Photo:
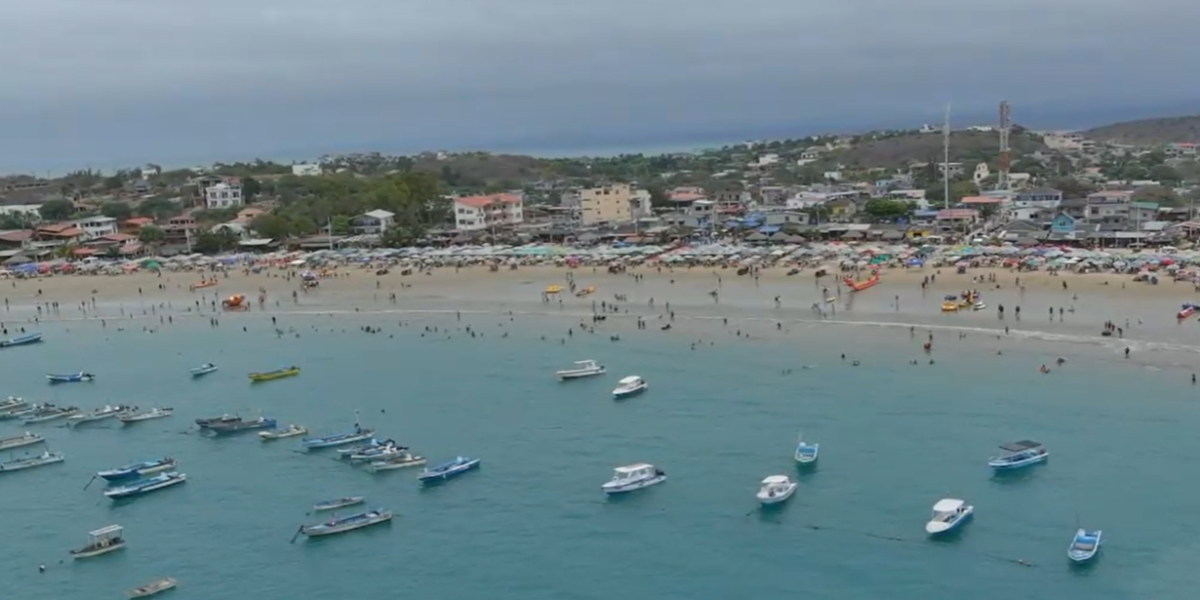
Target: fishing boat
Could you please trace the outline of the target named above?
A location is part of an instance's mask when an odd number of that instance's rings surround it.
[[[155,595],[175,588],[177,584],[176,579],[169,578],[164,578],[143,586],[136,588],[130,592],[130,598],[134,599],[147,597]]]
[[[804,441],[801,433],[794,454],[794,458],[797,463],[804,464],[809,464],[813,463],[817,460],[819,453],[819,443],[808,443]]]
[[[374,438],[373,438],[362,444],[357,444],[344,448],[338,448],[336,451],[340,459],[347,459],[352,455],[383,446],[384,442]]]
[[[375,460],[369,463],[367,467],[371,472],[376,473],[384,471],[414,467],[426,464],[426,459],[420,456],[409,453],[406,450],[382,460]]]
[[[359,505],[365,503],[365,498],[361,496],[352,496],[329,500],[320,501],[314,504],[312,509],[314,512],[329,511],[351,506]]]
[[[122,534],[124,529],[119,525],[111,525],[89,532],[88,544],[78,549],[69,550],[70,555],[76,559],[91,558],[125,548],[125,540]]]
[[[389,439],[380,444],[371,446],[349,454],[343,454],[342,457],[353,463],[367,462],[374,460],[379,460],[400,454],[402,452],[407,450],[407,447],[402,447],[397,445],[394,440]]]
[[[36,403],[23,406],[16,406],[4,411],[0,411],[0,421],[6,420],[23,419],[37,412],[45,410],[53,406],[52,404],[44,403]]]
[[[40,435],[26,432],[21,435],[4,438],[0,438],[0,451],[5,451],[37,444],[45,442],[45,438]]]
[[[6,348],[25,345],[34,344],[42,341],[42,333],[32,333],[29,334],[3,340],[0,340],[0,348]]]
[[[299,532],[309,537],[316,537],[343,533],[382,523],[390,522],[393,517],[393,512],[384,510],[376,509],[342,518],[334,518],[318,525],[303,525]]]
[[[177,462],[173,457],[162,458],[138,462],[113,469],[97,472],[97,476],[109,482],[115,482],[135,480],[176,468]]]
[[[631,492],[655,485],[663,482],[667,479],[665,472],[647,463],[639,463],[615,468],[613,476],[609,481],[602,484],[601,488],[607,494],[612,495]]]
[[[47,374],[46,377],[51,384],[75,382],[90,382],[94,381],[95,377],[93,374],[85,372],[76,372],[78,373],[66,374]]]
[[[302,447],[309,450],[328,448],[342,446],[366,440],[371,440],[374,433],[373,429],[365,429],[356,425],[354,432],[314,438],[305,438],[301,440]]]
[[[214,364],[210,363],[206,363],[200,366],[190,369],[189,372],[191,377],[196,378],[212,373],[218,370],[218,367]]]
[[[1100,549],[1102,536],[1102,530],[1088,531],[1081,528],[1077,530],[1068,551],[1068,556],[1070,560],[1076,563],[1086,563],[1095,557]]]
[[[41,454],[36,456],[15,459],[3,462],[0,462],[0,472],[19,471],[63,462],[65,458],[63,454],[59,452],[46,451]]]
[[[973,514],[973,506],[966,504],[962,499],[940,499],[932,508],[932,517],[925,527],[927,533],[934,535],[945,533],[955,530],[971,518]]]
[[[135,497],[186,482],[186,475],[173,471],[157,474],[151,478],[140,479],[119,487],[112,488],[103,492],[105,496],[113,500]]]
[[[958,297],[955,295],[946,295],[941,306],[941,310],[944,312],[954,312],[958,311],[960,307],[958,301]]]
[[[639,376],[634,375],[622,378],[618,383],[620,385],[612,391],[613,399],[621,399],[637,395],[643,392],[648,388],[648,384]]]
[[[454,478],[479,467],[481,462],[480,459],[476,459],[460,456],[452,460],[434,467],[424,469],[418,476],[418,480],[423,483],[434,483],[443,481]]]
[[[119,405],[115,406],[108,406],[85,413],[73,415],[67,418],[67,425],[70,427],[76,427],[83,424],[110,419],[128,413],[129,407]]]
[[[163,408],[153,408],[149,410],[135,413],[129,412],[117,416],[118,420],[125,424],[129,424],[144,421],[168,417],[173,414],[173,408],[165,407]]]
[[[556,372],[557,377],[562,381],[590,377],[605,374],[606,370],[604,366],[598,364],[593,360],[575,361],[575,367],[571,369],[561,370]]]
[[[10,412],[18,410],[28,406],[28,402],[21,398],[11,396],[0,402],[0,412]]]
[[[67,418],[79,414],[80,410],[76,407],[57,407],[49,404],[47,408],[32,413],[23,420],[23,424],[27,425],[47,422]]]
[[[303,435],[308,433],[307,428],[299,425],[292,424],[284,429],[278,429],[267,431],[260,431],[258,434],[263,442]]]
[[[774,475],[763,478],[760,489],[756,495],[757,498],[762,505],[769,505],[782,503],[791,497],[798,487],[798,483],[793,481],[785,475]]]
[[[237,415],[226,414],[217,417],[207,418],[199,418],[195,419],[195,422],[198,427],[202,429],[207,429],[216,424],[227,424],[239,422],[243,419]]]
[[[1182,304],[1181,310],[1177,314],[1177,319],[1181,320],[1185,319],[1195,313],[1199,305],[1191,302],[1186,303]]]
[[[265,372],[250,373],[248,376],[253,383],[265,382],[299,375],[301,370],[297,367],[293,366],[288,368]]]
[[[241,419],[231,422],[218,422],[210,424],[206,429],[213,434],[226,434],[239,433],[253,430],[270,429],[274,429],[278,423],[275,419],[264,417],[249,420]]]
[[[998,457],[989,458],[988,465],[997,471],[1017,469],[1044,462],[1048,459],[1048,453],[1040,443],[1032,440],[1023,440],[1002,445],[999,447],[1006,453]]]

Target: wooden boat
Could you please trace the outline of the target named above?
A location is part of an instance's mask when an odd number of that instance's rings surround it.
[[[277,422],[274,418],[260,417],[259,418],[248,420],[241,419],[231,422],[216,422],[209,425],[206,429],[213,434],[226,434],[239,433],[253,430],[272,429],[276,428]]]
[[[21,435],[4,438],[0,438],[0,451],[5,451],[37,444],[45,442],[45,438],[40,435],[26,432]]]
[[[127,412],[117,416],[118,420],[125,424],[129,424],[147,420],[151,420],[168,417],[173,414],[173,408],[165,407],[163,408],[153,408],[149,410],[138,413],[133,413]]]
[[[191,377],[196,378],[212,373],[218,370],[217,366],[211,363],[205,363],[205,364],[189,370]]]
[[[857,292],[865,290],[877,285],[880,281],[880,277],[878,273],[873,273],[871,277],[865,280],[857,281],[853,280],[853,278],[849,276],[844,277],[843,282],[853,292]]]
[[[119,405],[117,406],[108,406],[86,413],[78,414],[68,417],[67,424],[70,427],[76,427],[83,424],[114,418],[128,413],[129,407]]]
[[[300,441],[303,448],[310,450],[342,446],[362,441],[371,439],[374,434],[373,429],[365,429],[356,426],[356,430],[352,433],[337,434],[329,436],[313,438],[306,438]]]
[[[330,500],[319,501],[313,505],[313,511],[316,512],[335,510],[341,508],[363,504],[365,502],[365,498],[361,496],[353,496],[351,497],[346,497]]]
[[[280,430],[262,431],[259,432],[260,439],[264,442],[307,434],[309,430],[302,426],[293,424],[284,429]]]
[[[55,420],[67,418],[79,414],[80,410],[76,407],[56,407],[48,404],[47,407],[32,413],[23,420],[23,424],[27,425],[47,422]]]
[[[21,398],[11,396],[0,402],[0,412],[12,412],[24,408],[28,406],[28,402]]]
[[[253,383],[265,382],[300,375],[300,369],[294,366],[289,368],[274,370],[276,371],[250,373],[249,377]]]
[[[390,522],[393,517],[393,512],[384,510],[376,509],[342,518],[335,518],[323,523],[315,525],[303,525],[299,532],[309,537],[316,537],[343,533],[382,523]]]
[[[51,384],[74,382],[90,382],[94,381],[95,377],[93,374],[85,372],[76,372],[78,373],[66,374],[47,374],[46,377]]]
[[[171,471],[148,478],[134,481],[125,485],[104,491],[104,496],[115,500],[139,496],[186,482],[186,474]]]
[[[810,464],[817,460],[819,453],[819,443],[808,443],[804,441],[801,433],[798,439],[796,448],[794,452],[794,458],[797,463],[804,464]]]
[[[1088,531],[1081,528],[1077,530],[1068,551],[1068,555],[1069,559],[1076,563],[1085,563],[1093,559],[1097,554],[1101,546],[1102,534],[1102,530]]]
[[[562,370],[555,372],[558,378],[563,381],[601,375],[607,372],[605,367],[592,360],[575,361],[575,367],[570,369]]]
[[[242,420],[241,416],[226,414],[217,417],[207,418],[199,418],[195,419],[195,422],[198,427],[202,429],[208,429],[216,424],[231,423],[238,422]]]
[[[1005,451],[1005,455],[990,458],[988,462],[989,466],[998,471],[1018,469],[1044,462],[1048,459],[1048,453],[1040,443],[1032,440],[1023,440],[1002,445],[999,448]]]
[[[97,476],[109,482],[130,481],[139,479],[176,468],[178,462],[169,456],[163,458],[138,462],[113,469],[97,472]]]
[[[0,348],[5,348],[33,344],[37,343],[42,341],[42,333],[32,333],[25,335],[3,340],[0,340]]]
[[[434,467],[424,469],[418,476],[418,480],[423,483],[436,483],[457,477],[480,466],[481,460],[460,456],[452,460]]]
[[[81,548],[69,550],[70,555],[75,559],[91,558],[125,548],[125,540],[122,534],[124,529],[118,525],[111,525],[89,532],[89,543]]]
[[[367,468],[372,472],[376,473],[384,471],[406,468],[425,465],[427,461],[424,457],[405,452],[380,460],[371,461]]]
[[[399,446],[392,440],[387,440],[383,443],[378,445],[345,455],[342,457],[353,463],[369,462],[379,460],[383,460],[403,454],[409,449],[407,447]]]
[[[357,444],[342,448],[337,448],[336,451],[340,459],[347,459],[352,455],[381,447],[385,442],[371,437],[366,443]]]
[[[932,518],[927,523],[925,528],[928,534],[936,535],[950,532],[957,529],[973,516],[973,506],[966,504],[963,500],[947,498],[937,501],[932,510]]]
[[[774,475],[766,477],[762,480],[761,487],[756,496],[760,503],[765,506],[782,503],[791,497],[798,487],[798,483],[791,480],[787,475]]]
[[[175,588],[177,584],[176,579],[169,578],[164,578],[143,586],[136,588],[130,592],[130,598],[142,598],[152,596]]]
[[[7,472],[16,471],[39,467],[63,462],[65,459],[63,453],[47,451],[37,456],[15,459],[3,462],[0,462],[0,472]]]

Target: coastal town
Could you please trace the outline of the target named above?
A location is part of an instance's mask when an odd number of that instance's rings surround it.
[[[1194,206],[1200,195],[1200,159],[1195,141],[1131,142],[1103,137],[1104,128],[1090,132],[1034,132],[1010,122],[1008,105],[1002,103],[998,123],[959,129],[926,125],[916,129],[741,144],[706,151],[655,156],[625,155],[609,158],[549,159],[480,153],[427,153],[408,158],[371,154],[327,156],[311,162],[288,164],[259,161],[170,170],[153,165],[106,174],[85,170],[58,177],[9,176],[0,179],[0,260],[13,264],[52,260],[117,259],[235,251],[260,252],[382,246],[435,246],[498,243],[563,242],[578,245],[733,241],[749,244],[844,243],[1042,245],[1098,249],[1190,246],[1200,232]]]

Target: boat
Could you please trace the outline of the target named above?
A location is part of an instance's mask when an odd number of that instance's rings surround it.
[[[1183,303],[1181,310],[1177,314],[1177,319],[1182,320],[1194,314],[1199,305],[1191,302]]]
[[[342,446],[366,440],[372,439],[374,431],[370,429],[365,429],[356,425],[354,432],[314,438],[305,438],[301,440],[302,447],[309,450]]]
[[[28,406],[28,402],[21,398],[11,396],[0,402],[0,412],[11,412],[19,410]]]
[[[227,424],[239,422],[243,419],[237,415],[226,414],[217,417],[207,418],[199,418],[195,419],[195,422],[198,427],[202,429],[208,429],[217,424]]]
[[[130,598],[142,598],[152,596],[175,588],[177,584],[176,579],[169,578],[164,578],[143,586],[136,588],[130,592]]]
[[[557,285],[548,285],[544,290],[544,294],[557,294],[563,291],[563,286]]]
[[[792,496],[798,487],[798,483],[793,481],[787,475],[774,475],[763,478],[760,489],[756,495],[761,504],[766,505],[778,504],[784,502]]]
[[[23,420],[23,424],[29,425],[67,418],[79,414],[80,410],[76,407],[59,407],[49,406],[46,408],[32,413]]]
[[[383,459],[370,462],[367,467],[371,472],[378,472],[420,466],[426,464],[426,459],[420,456],[412,454],[404,450],[399,453]]]
[[[980,301],[981,302],[977,302],[973,305],[972,306],[972,310],[977,311],[983,310],[987,308],[986,304]]]
[[[481,462],[480,459],[476,459],[460,456],[452,460],[434,467],[424,469],[418,476],[418,480],[424,483],[434,483],[454,478],[471,470],[478,468]]]
[[[137,462],[113,469],[97,472],[97,476],[109,482],[114,482],[136,480],[151,475],[176,468],[178,462],[170,457]]]
[[[379,460],[383,460],[406,453],[409,448],[396,445],[391,439],[386,442],[376,447],[368,448],[345,456],[350,462],[354,463],[369,462]]]
[[[8,339],[0,340],[0,348],[5,348],[32,344],[42,342],[42,333],[32,333],[30,334],[24,335]]]
[[[797,463],[804,464],[810,464],[817,460],[819,453],[819,443],[808,443],[804,441],[802,435],[798,439],[796,448],[794,452],[794,458]]]
[[[111,525],[89,532],[89,543],[81,548],[69,550],[73,558],[80,559],[98,556],[125,548],[125,541],[122,535],[124,529],[119,525]]]
[[[0,451],[5,451],[37,444],[45,442],[45,438],[40,435],[26,432],[21,435],[4,438],[0,438]]]
[[[104,492],[105,496],[113,500],[135,497],[186,482],[186,475],[175,471],[170,471],[148,478],[140,479],[119,487],[112,488]]]
[[[41,454],[36,456],[15,459],[3,462],[0,462],[0,472],[4,472],[17,471],[64,462],[65,458],[63,454],[58,452],[46,451]]]
[[[129,407],[118,405],[116,406],[108,406],[85,413],[73,415],[67,418],[67,426],[74,427],[87,423],[99,421],[117,417],[128,413]]]
[[[264,417],[249,420],[241,419],[231,422],[217,422],[209,424],[206,429],[213,434],[225,434],[245,432],[253,430],[270,429],[274,429],[278,423],[275,419]]]
[[[1000,449],[1006,452],[1003,456],[989,458],[988,465],[995,470],[1008,470],[1017,469],[1044,462],[1048,459],[1049,454],[1044,448],[1041,443],[1030,440],[1023,440],[1002,445]]]
[[[571,369],[561,370],[556,372],[557,377],[562,381],[601,375],[607,372],[605,367],[596,363],[594,360],[575,361],[575,367]]]
[[[303,525],[299,532],[309,537],[316,537],[343,533],[382,523],[390,522],[393,517],[393,512],[384,510],[375,509],[343,518],[334,518],[326,522],[315,525]]]
[[[972,517],[973,513],[973,506],[966,504],[962,499],[940,499],[932,508],[932,517],[925,527],[927,533],[934,535],[949,532],[956,529]]]
[[[1081,528],[1077,530],[1068,551],[1068,555],[1069,559],[1076,563],[1084,563],[1089,561],[1094,558],[1100,549],[1102,537],[1102,530],[1088,531]]]
[[[306,427],[293,424],[284,429],[278,429],[267,431],[260,431],[258,435],[263,442],[302,435],[309,433]]]
[[[954,312],[958,311],[960,307],[958,301],[958,297],[954,295],[946,295],[940,309],[944,312]]]
[[[634,375],[622,378],[618,383],[620,385],[612,391],[613,399],[621,399],[637,395],[648,389],[648,384],[639,376]]]
[[[361,496],[353,496],[351,497],[346,497],[330,500],[319,501],[313,505],[313,511],[316,512],[334,510],[341,508],[363,504],[365,502],[365,498]]]
[[[343,448],[338,448],[336,451],[340,458],[345,459],[352,455],[382,446],[385,443],[375,438],[372,438],[365,443],[357,444]]]
[[[46,377],[51,384],[74,382],[90,382],[94,381],[95,377],[93,374],[85,372],[76,372],[78,373],[66,374],[47,374]]]
[[[664,482],[666,478],[665,472],[647,463],[640,463],[615,468],[612,479],[601,486],[602,490],[607,494],[611,495],[630,492],[641,489]]]
[[[198,367],[193,368],[189,370],[191,377],[196,378],[212,373],[218,370],[217,366],[211,363],[206,363]]]
[[[168,417],[173,414],[173,408],[166,407],[164,408],[153,408],[149,410],[136,413],[132,412],[127,412],[116,417],[121,423],[128,424],[148,420]]]
[[[589,295],[594,293],[597,289],[593,286],[588,286],[579,290],[575,293],[576,297],[585,297]]]
[[[43,403],[35,403],[22,406],[14,406],[6,410],[0,411],[0,421],[26,418],[33,414],[47,409],[53,407],[53,404]]]
[[[849,276],[844,277],[843,283],[849,287],[852,292],[859,292],[870,288],[876,285],[880,282],[880,276],[876,271],[871,277],[865,280],[855,281]]]
[[[292,367],[266,372],[255,372],[248,375],[252,383],[256,383],[270,381],[300,375],[300,368]]]

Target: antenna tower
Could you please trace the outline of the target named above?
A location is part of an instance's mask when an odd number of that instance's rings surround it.
[[[1009,143],[1011,127],[1010,114],[1010,106],[1006,101],[1002,101],[999,106],[999,145],[1000,143],[998,162],[999,169],[997,183],[997,190],[1008,192],[1010,188],[1009,174],[1010,170],[1010,148]]]
[[[950,192],[950,170],[949,166],[951,129],[950,126],[951,104],[947,103],[943,123],[943,161],[942,170],[944,189],[944,208],[949,208]]]

